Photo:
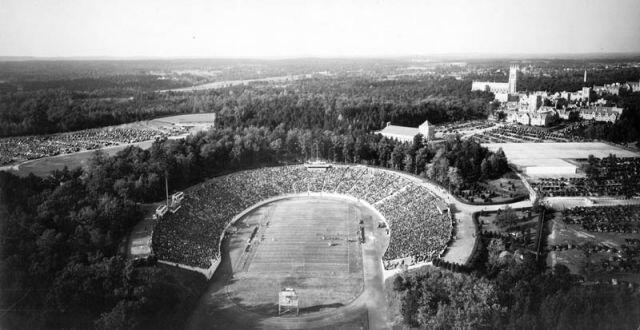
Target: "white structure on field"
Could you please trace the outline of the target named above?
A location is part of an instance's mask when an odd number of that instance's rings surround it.
[[[299,303],[298,296],[295,290],[291,288],[286,288],[279,292],[278,315],[296,311],[295,312],[297,316],[299,313]]]
[[[376,132],[386,137],[398,140],[404,142],[412,142],[414,137],[418,134],[422,134],[425,140],[433,140],[435,133],[435,127],[427,121],[426,121],[418,127],[419,128],[393,125],[389,122],[387,123],[386,127],[381,130]]]
[[[613,154],[619,157],[636,157],[640,156],[638,153],[604,143],[598,142],[536,143],[483,143],[482,145],[495,153],[498,149],[502,148],[510,163],[525,174],[534,177],[562,177],[569,178],[582,176],[577,171],[578,166],[570,160],[579,159],[586,159],[591,155],[597,158],[603,158]]]

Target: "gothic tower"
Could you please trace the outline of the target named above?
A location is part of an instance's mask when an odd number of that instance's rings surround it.
[[[584,77],[583,82],[586,83],[587,81],[587,71],[585,68],[584,73]]]
[[[509,94],[516,94],[517,82],[517,73],[518,69],[519,69],[517,65],[512,65],[511,67],[510,65],[509,76],[509,83],[508,81]]]

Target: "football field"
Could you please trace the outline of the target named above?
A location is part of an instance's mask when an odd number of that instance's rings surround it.
[[[244,240],[244,247],[240,253],[232,257],[233,278],[227,285],[226,290],[228,297],[242,307],[263,314],[277,314],[277,299],[279,291],[285,288],[295,289],[299,297],[300,309],[301,313],[344,306],[357,297],[363,290],[362,249],[357,236],[361,214],[361,205],[341,199],[332,199],[312,197],[302,197],[278,201],[259,207],[235,223],[238,233],[231,239]]]

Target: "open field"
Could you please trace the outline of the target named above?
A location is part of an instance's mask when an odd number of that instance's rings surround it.
[[[349,329],[386,328],[386,304],[383,293],[381,257],[387,247],[388,237],[384,229],[377,228],[378,219],[370,209],[359,203],[339,198],[304,197],[282,199],[256,208],[235,223],[231,231],[236,232],[222,242],[222,260],[198,306],[186,327],[193,329],[208,328],[329,329]],[[296,317],[290,314],[278,316],[278,292],[285,287],[296,288],[300,304],[300,315]],[[356,231],[360,217],[364,220],[366,240],[362,245],[357,240]]]
[[[362,256],[361,247],[356,236],[358,225],[359,212],[357,208],[343,200],[310,199],[303,198],[277,202],[258,208],[237,225],[242,228],[259,228],[251,243],[249,251],[238,260],[234,274],[234,281],[227,287],[227,291],[232,300],[244,307],[265,314],[277,314],[277,296],[279,291],[286,287],[295,288],[300,298],[300,308],[304,311],[315,311],[330,307],[344,306],[362,292]]]
[[[613,154],[619,157],[640,157],[638,153],[604,143],[598,142],[571,142],[569,143],[484,143],[483,145],[492,151],[496,151],[500,148],[502,148],[509,161],[520,169],[527,167],[533,167],[574,168],[577,166],[566,161],[566,159],[585,159],[592,155],[597,158],[603,158]],[[569,174],[563,174],[564,177],[571,177],[576,176]]]
[[[42,158],[30,161],[20,164],[12,166],[11,170],[15,173],[21,176],[26,176],[32,173],[37,176],[46,177],[52,170],[62,170],[65,166],[71,169],[78,167],[84,167],[88,165],[89,161],[96,150],[88,150],[74,153]],[[143,149],[147,149],[151,147],[153,141],[146,141],[125,145],[104,148],[102,149],[106,154],[111,156],[124,149],[133,145]]]
[[[292,75],[272,77],[241,80],[233,80],[213,82],[189,87],[178,88],[174,89],[167,90],[163,90],[160,92],[190,92],[204,90],[215,89],[227,87],[240,85],[244,85],[255,82],[283,82],[291,80],[297,80],[303,78],[307,78],[312,75]]]
[[[151,120],[151,123],[159,123],[180,124],[195,124],[208,123],[212,124],[215,122],[216,114],[214,113],[198,113],[194,114],[179,115],[159,118]]]
[[[0,170],[10,170],[22,176],[26,176],[31,173],[38,176],[47,176],[52,170],[60,170],[67,166],[68,168],[83,167],[87,165],[90,158],[96,150],[103,150],[109,155],[113,155],[129,146],[135,146],[145,149],[150,148],[154,140],[147,140],[145,141],[130,143],[119,143],[118,145],[82,151],[35,159],[3,167],[0,167]],[[177,139],[182,138],[192,132],[207,128],[213,124],[215,120],[215,114],[211,113],[199,113],[158,118],[150,121],[144,121],[116,126],[112,126],[136,130],[152,130],[169,134],[168,139]]]

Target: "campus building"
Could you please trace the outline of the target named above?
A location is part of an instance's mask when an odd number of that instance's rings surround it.
[[[518,65],[511,65],[509,72],[509,80],[507,83],[495,82],[491,82],[473,81],[471,90],[488,91],[494,93],[495,99],[501,102],[508,102],[508,95],[513,95],[517,93],[517,79]]]
[[[376,132],[386,137],[398,140],[404,142],[411,142],[415,136],[419,133],[423,135],[426,140],[433,140],[435,133],[435,127],[426,121],[418,127],[408,127],[404,126],[392,125],[389,121],[387,124],[382,130]]]

